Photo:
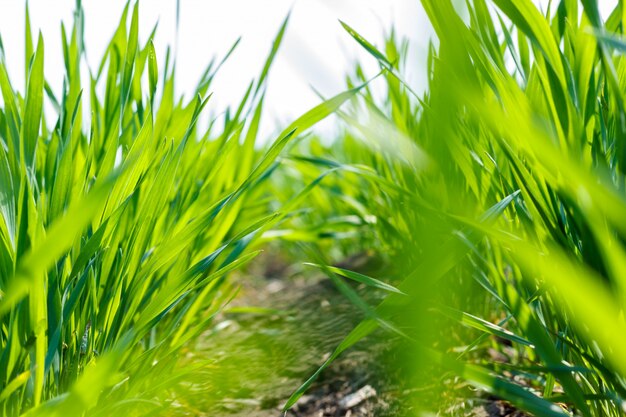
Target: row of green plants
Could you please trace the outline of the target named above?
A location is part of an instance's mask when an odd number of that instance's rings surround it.
[[[361,304],[365,318],[345,339],[317,373],[296,392],[286,406],[290,406],[339,355],[380,327],[406,343],[407,354],[398,361],[398,368],[412,367],[415,414],[437,411],[465,416],[464,395],[477,396],[459,389],[451,407],[446,402],[459,379],[537,416],[621,416],[625,413],[624,288],[626,195],[624,191],[626,121],[624,88],[626,80],[624,2],[620,1],[605,21],[601,18],[596,0],[555,0],[543,11],[530,0],[475,0],[464,2],[422,0],[422,4],[436,33],[428,53],[426,93],[418,94],[404,81],[406,48],[391,37],[383,49],[374,46],[346,24],[346,31],[380,63],[386,93],[381,97],[366,86],[350,106],[339,111],[346,129],[331,147],[314,140],[291,158],[302,166],[358,172],[354,178],[349,173],[323,191],[350,201],[340,209],[360,217],[360,226],[376,237],[369,244],[386,255],[393,268],[379,279],[394,284],[384,302],[376,307]],[[329,276],[354,278],[383,289],[379,282],[345,270],[321,266]],[[359,67],[349,83],[356,86],[367,79]],[[437,382],[427,396],[422,389]]]
[[[164,64],[157,62],[153,42],[156,26],[147,39],[139,41],[138,3],[128,4],[98,66],[88,69],[88,79],[81,78],[81,68],[87,65],[84,38],[85,16],[78,0],[71,29],[61,26],[65,77],[58,96],[43,75],[46,66],[43,36],[33,36],[27,8],[25,37],[26,83],[23,94],[11,81],[6,67],[9,59],[0,44],[0,86],[4,103],[0,110],[0,404],[1,415],[110,415],[121,412],[150,413],[167,408],[167,391],[205,362],[181,367],[179,360],[186,346],[208,328],[209,323],[237,293],[225,278],[259,254],[260,237],[291,214],[314,186],[292,190],[281,206],[274,206],[268,180],[280,164],[279,154],[291,141],[356,94],[357,88],[326,100],[289,125],[268,146],[257,141],[269,71],[286,29],[287,21],[281,27],[258,77],[250,84],[237,108],[209,112],[211,82],[224,61],[211,60],[190,100],[176,94],[176,64],[169,50]],[[198,119],[209,118],[208,127],[199,128]],[[235,43],[224,59],[237,47]]]

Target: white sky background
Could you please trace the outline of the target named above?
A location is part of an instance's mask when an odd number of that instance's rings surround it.
[[[236,51],[220,71],[209,91],[214,93],[208,105],[212,113],[220,113],[228,105],[237,106],[251,80],[258,76],[280,25],[291,9],[291,17],[284,40],[270,75],[262,133],[269,134],[320,102],[313,90],[312,86],[325,96],[331,96],[345,89],[345,77],[357,59],[366,64],[373,76],[376,72],[377,64],[340,26],[338,19],[343,20],[377,45],[382,45],[383,36],[393,25],[400,34],[411,38],[415,55],[428,44],[429,31],[424,12],[415,0],[181,0],[181,9],[177,58],[177,92],[190,95],[212,56],[222,57],[239,36],[242,40]],[[45,75],[55,92],[60,92],[63,78],[63,61],[60,30],[62,20],[70,31],[75,1],[30,0],[29,6],[34,41],[39,29],[43,33],[45,44]],[[95,69],[118,23],[125,0],[83,0],[85,15],[85,43],[90,66]],[[9,71],[14,88],[24,91],[24,1],[0,0],[0,30],[5,48]],[[142,0],[140,4],[140,44],[144,43],[157,20],[159,24],[155,39],[160,75],[163,71],[166,46],[175,44],[176,0]]]
[[[423,83],[422,68],[431,30],[419,0],[181,0],[181,10],[177,59],[177,92],[189,95],[212,57],[224,55],[235,40],[241,36],[242,40],[235,53],[222,69],[210,89],[214,94],[209,104],[210,111],[217,115],[228,105],[236,107],[250,81],[258,75],[281,23],[291,9],[291,18],[281,49],[270,74],[262,134],[269,135],[319,102],[311,86],[328,97],[345,89],[345,75],[351,72],[355,60],[363,63],[369,75],[375,75],[378,67],[372,58],[341,28],[338,19],[343,20],[376,45],[382,46],[384,37],[393,25],[400,36],[411,40],[410,62],[414,62],[407,77],[410,83],[418,86]],[[75,0],[29,0],[34,40],[39,29],[43,32],[45,43],[45,75],[56,93],[62,87],[63,67],[60,30],[61,21],[70,29]],[[85,42],[91,67],[95,68],[119,21],[126,0],[82,0],[85,11]],[[24,91],[24,2],[17,0],[0,0],[0,33],[3,39],[13,88]],[[166,46],[175,43],[176,0],[143,0],[140,4],[140,43],[144,43],[157,20],[159,24],[155,41],[160,73],[163,69]],[[598,0],[605,14],[614,7],[616,0]],[[535,0],[545,7],[547,0]]]

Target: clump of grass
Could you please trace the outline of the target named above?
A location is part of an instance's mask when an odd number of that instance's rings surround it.
[[[416,375],[433,362],[440,367],[440,378],[453,373],[477,387],[498,396],[535,415],[622,416],[626,392],[624,300],[625,233],[623,213],[626,208],[624,142],[625,124],[624,89],[624,5],[620,2],[605,22],[601,19],[596,1],[561,0],[543,13],[529,0],[467,1],[465,8],[455,8],[451,1],[422,1],[438,40],[429,50],[427,92],[417,96],[403,80],[399,49],[390,41],[383,53],[346,24],[347,31],[378,60],[384,72],[387,97],[381,101],[364,89],[357,107],[344,113],[349,138],[328,149],[313,144],[317,157],[306,162],[311,166],[345,165],[364,172],[354,206],[362,204],[384,246],[394,249],[397,271],[398,288],[407,295],[392,293],[378,308],[363,307],[367,317],[336,350],[320,371],[340,354],[380,326],[408,340],[413,348],[403,366],[413,366]],[[489,348],[505,353],[509,363],[493,363],[486,354]],[[416,399],[417,410],[437,411],[438,403]],[[319,372],[293,395],[289,407],[308,386]],[[459,337],[458,325],[474,329]],[[366,79],[359,69],[355,81]],[[326,272],[337,277],[336,271],[327,267]]]
[[[82,31],[86,23],[79,0],[71,30],[62,27],[65,79],[60,96],[55,96],[45,79],[44,38],[33,39],[27,11],[26,28],[27,86],[23,97],[11,83],[6,67],[7,59],[0,45],[0,85],[4,104],[0,110],[0,406],[3,416],[27,412],[56,415],[95,414],[107,415],[137,408],[144,411],[163,406],[161,393],[185,375],[176,365],[182,348],[205,329],[214,316],[236,294],[225,279],[229,272],[241,267],[258,254],[258,238],[293,210],[310,189],[294,194],[278,211],[268,206],[266,181],[278,165],[278,156],[289,141],[336,109],[356,93],[358,88],[324,102],[294,122],[269,147],[256,144],[268,73],[288,23],[282,26],[260,74],[250,86],[237,109],[227,111],[223,126],[212,123],[202,130],[197,123],[209,101],[211,84],[220,63],[213,61],[203,75],[191,100],[175,96],[175,63],[168,57],[165,64],[157,63],[151,35],[143,41],[138,37],[138,4],[126,7],[98,68],[91,68],[87,81],[80,78],[86,55]],[[52,113],[44,112],[44,99],[51,103]],[[88,101],[91,114],[83,114],[84,101]]]

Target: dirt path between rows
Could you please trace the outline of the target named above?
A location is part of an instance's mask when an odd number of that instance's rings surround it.
[[[180,406],[199,416],[283,416],[282,407],[291,394],[312,374],[364,315],[348,302],[323,275],[315,271],[294,272],[284,265],[276,262],[262,271],[241,277],[234,277],[242,288],[240,294],[230,307],[238,312],[225,313],[217,322],[215,328],[199,341],[194,352],[195,359],[210,360],[213,364],[194,385]],[[345,354],[323,373],[319,380],[286,415],[292,417],[357,416],[402,416],[394,399],[399,397],[397,388],[388,374],[389,355],[391,344],[384,334],[377,334],[364,341]],[[373,303],[380,296],[365,288],[354,287]]]
[[[331,281],[318,271],[291,266],[286,262],[274,259],[253,266],[246,275],[231,277],[240,288],[239,296],[230,304],[230,310],[219,316],[213,328],[200,339],[189,354],[189,361],[205,361],[212,365],[194,375],[183,395],[176,400],[177,415],[205,417],[406,417],[416,415],[410,399],[417,398],[439,408],[438,417],[528,417],[506,403],[479,392],[455,378],[433,376],[434,395],[429,385],[419,389],[409,383],[410,375],[402,374],[401,355],[406,354],[407,347],[381,330],[365,339],[346,352],[325,371],[293,408],[284,413],[282,407],[293,392],[314,373],[343,339],[365,315],[339,293]],[[382,294],[356,284],[353,288],[373,307],[382,300]],[[372,272],[372,265],[356,257],[343,266],[366,273]]]

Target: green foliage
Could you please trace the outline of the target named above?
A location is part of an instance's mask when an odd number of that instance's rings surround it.
[[[313,140],[291,158],[302,172],[337,167],[362,173],[360,178],[342,174],[342,180],[317,191],[351,197],[344,206],[323,201],[319,209],[338,214],[359,212],[363,229],[377,237],[363,244],[385,253],[394,267],[382,281],[397,281],[396,287],[406,295],[391,293],[344,341],[320,370],[296,392],[286,406],[290,407],[334,358],[382,325],[389,330],[401,329],[412,350],[399,365],[413,367],[417,379],[428,382],[423,370],[436,363],[441,380],[451,373],[536,415],[622,416],[626,392],[624,294],[626,181],[624,88],[626,63],[623,57],[624,6],[621,1],[605,22],[601,20],[596,1],[561,0],[544,14],[529,0],[467,1],[465,7],[457,7],[450,0],[421,2],[436,33],[438,46],[431,45],[428,60],[428,88],[418,97],[402,78],[404,48],[398,48],[393,35],[382,51],[361,37],[354,28],[343,26],[381,65],[386,93],[382,99],[367,88],[350,110],[341,113],[347,129],[340,140],[327,147]],[[440,401],[417,397],[417,411],[438,411]],[[507,355],[508,364],[487,360],[489,348]],[[350,85],[367,79],[359,67]],[[342,271],[326,268],[328,275]]]
[[[271,145],[257,144],[267,78],[288,24],[283,23],[256,82],[251,83],[238,108],[226,110],[223,123],[200,128],[213,79],[222,62],[209,64],[191,101],[175,96],[175,63],[157,63],[152,37],[139,40],[138,5],[127,6],[102,60],[83,83],[80,66],[85,65],[84,18],[79,0],[72,29],[61,28],[66,80],[58,98],[45,80],[44,38],[33,39],[27,10],[25,42],[26,82],[23,97],[11,82],[0,41],[0,267],[0,405],[3,415],[110,415],[116,413],[148,413],[166,406],[164,393],[195,369],[177,367],[179,355],[236,294],[225,277],[258,255],[260,244],[277,239],[296,242],[313,266],[324,271],[347,298],[362,310],[363,320],[286,404],[289,408],[339,355],[381,327],[410,347],[400,365],[413,371],[417,387],[454,375],[535,415],[622,416],[626,391],[626,319],[626,222],[626,139],[624,9],[622,1],[604,22],[595,1],[560,0],[544,14],[529,0],[468,0],[463,8],[449,0],[421,0],[438,39],[429,48],[426,92],[417,95],[405,82],[407,43],[398,46],[394,33],[380,49],[343,21],[343,28],[380,64],[381,72],[372,81],[359,66],[348,80],[348,90],[322,102],[284,129]],[[327,264],[333,259],[363,250],[377,251],[389,266],[387,276],[376,278]],[[302,136],[303,132],[336,111],[345,129],[334,143]],[[387,295],[375,308],[360,298],[350,281]],[[439,411],[442,396],[414,398],[417,411]],[[505,363],[488,360],[490,350],[507,356]],[[383,97],[375,91],[374,82],[384,85]]]
[[[268,73],[288,23],[285,19],[262,71],[234,113],[227,111],[223,126],[199,127],[213,78],[221,65],[209,65],[190,101],[175,96],[175,65],[167,59],[164,66],[157,63],[152,37],[139,40],[138,2],[129,11],[129,3],[97,69],[90,69],[87,82],[81,79],[81,66],[86,65],[83,37],[84,17],[79,0],[71,32],[62,27],[65,79],[61,95],[56,97],[44,77],[44,43],[41,34],[34,49],[27,9],[26,34],[27,83],[25,97],[20,96],[8,77],[5,53],[0,56],[0,84],[4,104],[0,111],[0,330],[0,407],[3,415],[35,414],[40,415],[109,415],[123,411],[144,412],[162,407],[163,393],[192,370],[177,368],[177,360],[186,344],[205,330],[212,319],[236,293],[224,278],[229,272],[241,268],[257,254],[258,238],[291,212],[315,184],[276,210],[269,206],[267,180],[278,165],[279,155],[293,138],[333,112],[360,90],[355,88],[320,104],[290,125],[270,147],[256,143]],[[44,114],[44,97],[50,102],[54,114]],[[90,112],[87,118],[82,112],[87,103]]]

